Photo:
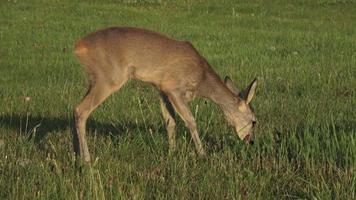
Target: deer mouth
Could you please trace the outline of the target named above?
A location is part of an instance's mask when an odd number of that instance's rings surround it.
[[[243,140],[246,144],[253,145],[254,143],[253,139],[252,138],[251,134],[248,134],[248,136],[247,134]]]

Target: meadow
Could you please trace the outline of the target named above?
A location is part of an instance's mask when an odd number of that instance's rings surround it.
[[[0,0],[0,199],[356,199],[356,2],[347,0],[300,0],[292,1],[272,0],[206,1],[180,0],[176,1],[152,0],[110,0],[104,1],[34,0],[30,1],[10,0]],[[177,128],[177,151],[169,154],[166,132],[159,105],[158,92],[152,87],[141,82],[130,81],[124,88],[107,99],[91,116],[87,126],[87,138],[92,157],[92,164],[79,167],[72,150],[73,108],[86,93],[86,79],[82,67],[72,53],[74,42],[86,34],[107,26],[130,26],[147,28],[181,40],[189,40],[208,61],[222,78],[228,74],[242,90],[254,77],[258,77],[259,83],[252,105],[256,113],[258,123],[253,146],[245,145],[228,125],[216,105],[204,99],[196,99],[191,104],[191,109],[196,118],[201,137],[208,154],[203,160],[197,156],[190,134],[180,119]]]

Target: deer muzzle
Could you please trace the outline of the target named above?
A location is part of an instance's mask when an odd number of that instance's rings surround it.
[[[251,135],[249,134],[248,135],[247,134],[243,140],[246,144],[248,144],[253,145],[254,143],[254,142]]]

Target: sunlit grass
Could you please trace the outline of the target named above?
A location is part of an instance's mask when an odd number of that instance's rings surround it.
[[[356,131],[356,93],[356,7],[352,1],[262,1],[132,1],[21,1],[8,0],[0,4],[0,199],[9,199],[194,199],[355,199]],[[73,44],[77,39],[94,30],[112,25],[122,25],[143,27],[158,31],[179,39],[191,41],[221,76],[228,75],[234,79],[239,88],[244,88],[254,77],[258,77],[259,83],[256,97],[252,103],[259,122],[254,146],[247,146],[237,138],[215,105],[202,99],[192,101],[191,108],[196,117],[203,142],[208,152],[207,159],[200,159],[196,156],[190,135],[182,122],[178,123],[177,145],[178,151],[172,154],[168,154],[168,143],[155,89],[140,82],[130,82],[121,90],[110,97],[93,114],[88,122],[88,141],[93,160],[90,166],[76,167],[71,143],[72,110],[86,92],[86,82],[82,68],[72,53]]]

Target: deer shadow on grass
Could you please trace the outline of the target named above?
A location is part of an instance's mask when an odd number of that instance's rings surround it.
[[[24,136],[29,140],[33,141],[41,149],[42,142],[46,140],[46,136],[50,135],[63,133],[64,134],[70,134],[71,139],[76,142],[77,137],[73,137],[74,129],[74,118],[70,116],[52,116],[28,115],[19,113],[21,114],[8,114],[0,115],[0,127],[10,130],[10,134]],[[94,135],[101,137],[107,137],[116,142],[121,136],[130,135],[129,132],[147,132],[147,136],[150,128],[155,133],[159,133],[162,137],[166,137],[166,126],[162,123],[157,123],[153,124],[149,123],[145,125],[144,123],[136,123],[132,121],[124,119],[120,120],[120,122],[114,122],[110,121],[102,122],[96,120],[91,116],[86,123],[87,138]],[[208,152],[210,148],[215,150],[212,151],[222,151],[224,148],[224,143],[226,146],[226,140],[220,141],[221,138],[211,137],[207,136],[204,141]],[[178,120],[176,130],[177,134],[176,139],[184,137],[190,140],[192,139],[186,128],[181,120]],[[237,140],[228,139],[228,145],[233,146]]]
[[[61,116],[57,117],[47,116],[49,117],[20,114],[7,114],[3,115],[0,115],[0,126],[12,130],[14,134],[27,135],[29,139],[34,140],[37,144],[41,142],[48,134],[54,133],[62,131],[70,131],[73,135],[74,131],[74,121],[73,117],[69,117]],[[124,120],[124,123],[100,122],[90,117],[87,122],[87,127],[88,135],[95,130],[96,135],[108,136],[106,137],[112,136],[113,137],[120,136],[125,133],[127,133],[127,130],[145,130],[146,126],[143,124],[139,124]],[[156,127],[160,130],[154,130],[160,133],[162,128],[160,125],[159,127],[149,124],[148,123],[147,127]]]

